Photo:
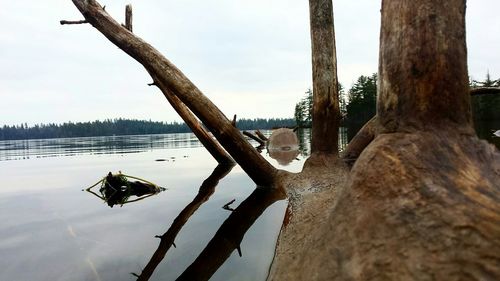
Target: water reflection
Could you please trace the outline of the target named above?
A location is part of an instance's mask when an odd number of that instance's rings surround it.
[[[174,243],[175,239],[179,232],[188,220],[193,214],[203,203],[207,201],[214,192],[216,187],[221,179],[225,177],[232,169],[233,165],[218,165],[209,177],[204,181],[199,189],[198,193],[191,203],[188,204],[179,214],[174,220],[169,229],[162,235],[156,237],[160,238],[160,244],[145,267],[140,275],[135,275],[139,278],[136,280],[149,280],[156,268],[164,258],[168,251]]]
[[[108,154],[122,154],[143,152],[163,148],[171,149],[174,148],[190,148],[201,147],[201,145],[195,136],[190,133],[180,133],[178,134],[140,135],[126,136],[112,136],[92,137],[72,138],[50,139],[16,140],[0,141],[0,161],[63,156],[89,155]]]
[[[115,205],[123,206],[125,204],[140,201],[144,199],[158,194],[166,189],[148,181],[135,177],[126,175],[121,173],[115,174],[109,173],[104,178],[92,186],[84,190],[99,198],[108,204],[111,208]],[[99,185],[99,194],[91,190]],[[130,179],[135,179],[135,181],[128,180]]]
[[[257,187],[251,195],[240,204],[223,223],[214,236],[193,263],[179,276],[177,280],[208,280],[229,257],[234,250],[237,250],[241,258],[242,250],[240,246],[244,236],[247,231],[269,206],[277,201],[286,199],[285,193],[280,190],[273,188],[267,188]]]

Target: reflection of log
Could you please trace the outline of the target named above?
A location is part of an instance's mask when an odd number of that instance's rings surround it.
[[[243,133],[246,137],[247,136],[252,139],[259,143],[261,145],[265,145],[265,141],[262,140],[258,137],[247,131],[243,131]]]
[[[342,157],[345,162],[351,166],[357,159],[361,153],[371,142],[374,138],[376,134],[376,129],[377,119],[375,115],[374,117],[367,122],[359,131],[349,143],[345,149],[342,153]]]
[[[336,53],[333,16],[332,0],[319,0],[315,1],[309,1],[310,11],[310,24],[312,51],[313,79],[313,96],[314,102],[313,106],[312,119],[320,122],[312,122],[312,131],[311,150],[312,154],[338,154],[338,130],[340,119],[340,115],[338,99],[338,91]]]
[[[137,280],[139,281],[144,280],[149,280],[154,271],[163,259],[170,248],[174,243],[175,238],[184,225],[191,216],[203,203],[207,201],[214,192],[216,187],[221,179],[227,175],[231,170],[233,166],[231,165],[218,165],[212,173],[202,184],[198,193],[191,203],[186,206],[179,214],[173,222],[169,229],[160,237],[161,241],[157,249],[146,266],[145,267]]]
[[[94,0],[71,0],[90,24],[98,30],[113,43],[144,66],[148,72],[152,75],[156,82],[160,82],[181,100],[207,127],[221,144],[256,184],[271,186],[278,171],[260,155],[231,123],[227,118],[180,70],[149,44],[133,34],[119,24]]]
[[[276,189],[269,189],[257,188],[254,192],[237,207],[225,221],[205,248],[197,258],[180,276],[177,280],[208,280],[227,259],[233,251],[238,249],[244,236],[247,231],[264,211],[272,204],[277,201],[285,198],[285,194]]]

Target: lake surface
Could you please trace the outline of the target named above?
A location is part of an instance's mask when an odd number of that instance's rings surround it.
[[[135,280],[145,270],[141,280],[174,280],[182,274],[199,278],[213,275],[211,280],[265,280],[274,254],[275,245],[287,207],[285,198],[257,188],[240,167],[218,167],[216,163],[192,134],[171,134],[163,135],[125,136],[13,141],[0,141],[0,176],[3,182],[0,192],[0,280]],[[104,177],[109,172],[139,176],[167,189],[143,200],[111,208],[102,200],[93,194],[82,191]],[[282,165],[263,150],[262,154],[275,166],[292,171],[300,171],[306,156],[301,154],[289,164]],[[221,207],[234,200],[227,211]],[[301,136],[306,140],[310,137],[307,132]],[[99,185],[93,191],[99,196]],[[304,149],[308,150],[308,144],[302,144]]]
[[[0,192],[0,280],[137,280],[164,280],[210,278],[214,280],[265,280],[274,254],[275,244],[286,212],[287,202],[283,196],[258,188],[239,167],[219,167],[192,134],[170,134],[162,135],[120,136],[38,140],[0,141],[0,176],[3,182]],[[83,191],[110,172],[139,176],[167,189],[140,201],[109,207],[99,196],[99,186],[90,190],[96,194]],[[294,172],[300,171],[310,149],[309,142],[310,132],[306,130],[299,133],[301,154],[276,160],[263,149],[262,155],[277,167]],[[346,129],[342,129],[339,140],[342,148],[347,142]],[[492,136],[488,127],[489,138],[494,142],[500,139]],[[234,200],[226,209],[221,207]]]

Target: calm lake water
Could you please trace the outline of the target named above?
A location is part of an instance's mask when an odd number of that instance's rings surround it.
[[[167,135],[152,135],[9,141],[0,141],[0,176],[3,181],[0,193],[0,280],[136,280],[138,275],[141,280],[174,280],[180,276],[184,281],[211,277],[211,280],[265,280],[274,254],[275,245],[287,207],[287,201],[281,196],[258,188],[239,167],[218,167],[216,163],[192,134],[171,134]],[[110,171],[141,177],[167,189],[143,200],[111,208],[94,194],[82,191],[104,177]],[[261,154],[277,167],[295,172],[300,171],[309,150],[309,130],[299,133],[301,154],[288,156],[278,160],[272,158],[264,149]],[[347,132],[342,128],[340,136],[341,147],[347,143]],[[235,199],[228,209],[221,208]],[[92,190],[99,196],[99,186]]]
[[[265,280],[274,254],[275,245],[287,207],[286,199],[257,188],[239,166],[231,168],[218,167],[216,163],[192,134],[155,135],[35,140],[0,141],[0,176],[3,182],[0,193],[0,280],[136,280],[143,270],[147,271],[141,278],[151,276],[149,280],[174,280],[184,272],[185,280],[213,275],[211,280]],[[141,177],[167,189],[163,192],[140,201],[110,208],[103,200],[84,190],[103,177],[110,171]],[[262,154],[275,166],[292,171],[301,171],[305,155],[297,155],[290,164],[282,165],[264,150]],[[233,211],[221,208],[234,199]],[[99,186],[92,190],[99,196]],[[302,137],[308,139],[308,131]],[[165,239],[155,238],[163,234]],[[309,149],[306,143],[302,149]],[[167,243],[170,238],[174,243]]]

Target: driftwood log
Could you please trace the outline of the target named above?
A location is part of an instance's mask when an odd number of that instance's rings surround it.
[[[95,0],[72,0],[84,17],[84,22],[91,24],[112,42],[144,66],[162,92],[172,104],[178,104],[192,114],[193,119],[207,127],[224,149],[258,185],[284,189],[290,199],[291,216],[281,232],[269,278],[276,280],[500,280],[500,154],[494,147],[477,138],[472,127],[468,81],[465,33],[465,1],[382,0],[382,12],[376,132],[371,141],[369,135],[356,146],[353,142],[358,159],[350,171],[339,157],[337,144],[339,118],[336,60],[332,0],[310,0],[310,9],[314,97],[313,102],[312,154],[300,174],[292,174],[275,169],[249,143],[225,115],[174,65],[150,45],[119,24]],[[207,279],[225,257],[236,249],[243,234],[237,231],[229,241],[220,260],[204,258],[216,248],[211,242],[200,256],[181,277]],[[225,223],[214,239],[225,240],[228,227]],[[198,277],[195,272],[206,263],[209,273]],[[254,195],[248,201],[263,200],[264,207],[272,202]],[[231,226],[238,223],[236,209],[231,216]],[[241,229],[247,229],[253,220],[240,222]],[[263,209],[257,208],[250,213],[258,215]],[[184,118],[190,114],[178,113]],[[209,137],[196,135],[202,140]]]

